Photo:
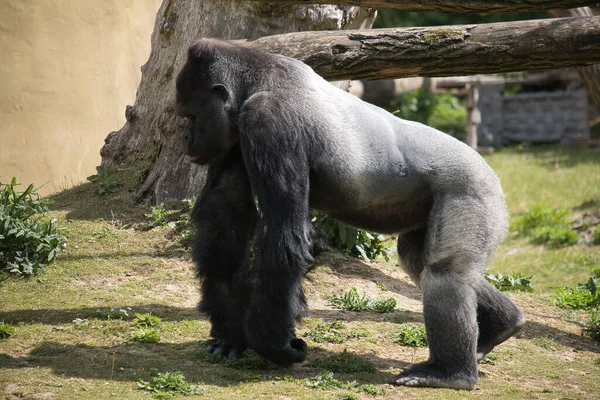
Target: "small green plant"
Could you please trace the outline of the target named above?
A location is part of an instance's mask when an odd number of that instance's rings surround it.
[[[19,184],[14,176],[9,184],[0,183],[0,271],[26,276],[36,275],[40,273],[54,260],[56,256],[66,245],[66,238],[60,233],[54,221],[48,219],[45,215],[49,201],[41,199],[33,185],[29,185],[23,192],[18,191]]]
[[[14,326],[7,324],[3,323],[0,323],[0,339],[6,339],[13,335],[15,331],[15,330]]]
[[[367,260],[374,260],[377,256],[382,256],[389,261],[389,249],[383,236],[375,234],[362,230],[349,227],[321,212],[313,211],[312,213],[314,222],[324,233],[327,238],[329,245],[341,251],[345,254],[355,257]]]
[[[555,209],[545,205],[534,205],[529,212],[515,219],[511,223],[511,229],[525,236],[531,236],[536,244],[544,244],[551,248],[556,248],[573,245],[577,242],[577,233],[571,229],[568,219],[569,211],[561,208]]]
[[[348,382],[343,382],[335,378],[333,373],[325,370],[318,375],[311,378],[307,378],[303,380],[305,386],[315,389],[339,389],[337,388],[352,389],[358,387],[358,383],[356,381]]]
[[[492,354],[488,354],[484,356],[479,362],[483,364],[496,365],[497,361],[497,356]]]
[[[315,342],[320,343],[342,343],[347,340],[347,336],[343,330],[344,326],[341,321],[335,321],[329,325],[323,324],[319,324],[308,332],[304,336]]]
[[[568,227],[558,226],[546,226],[534,229],[531,234],[536,244],[544,244],[551,248],[559,248],[576,244],[578,237],[577,233]]]
[[[107,309],[96,309],[95,311],[91,312],[89,316],[92,318],[103,319],[109,319],[107,320],[116,319],[130,319],[133,313],[132,308],[130,307],[120,307],[114,306]]]
[[[524,276],[520,273],[509,275],[497,274],[493,274],[486,272],[484,277],[497,288],[501,291],[516,291],[531,292],[535,291],[531,276]]]
[[[173,209],[168,209],[164,203],[159,204],[159,205],[151,207],[151,212],[144,214],[147,219],[147,223],[146,224],[148,228],[152,228],[162,226],[167,226],[168,224],[172,224],[180,217],[181,211]]]
[[[144,328],[149,328],[153,327],[155,328],[159,326],[162,319],[158,317],[154,316],[150,314],[142,314],[136,313],[133,322],[136,326]]]
[[[395,309],[396,303],[395,299],[390,297],[390,298],[384,300],[374,301],[365,295],[367,294],[360,295],[355,287],[352,287],[349,291],[340,296],[332,296],[328,299],[330,304],[341,309],[349,311],[371,311],[381,313],[391,312]]]
[[[600,342],[600,309],[595,309],[591,310],[589,319],[584,330],[590,337],[599,342]]]
[[[595,227],[593,235],[593,240],[594,244],[599,245],[600,245],[600,226],[596,226],[598,227]]]
[[[369,395],[371,396],[375,396],[383,394],[383,391],[377,386],[373,384],[365,384],[360,387],[359,391]]]
[[[316,360],[311,364],[315,367],[338,373],[349,373],[364,372],[373,373],[377,371],[374,364],[369,361],[349,353],[345,348],[342,353],[327,357],[321,358]]]
[[[123,184],[117,182],[113,180],[110,173],[102,166],[96,166],[96,174],[87,177],[87,180],[92,183],[97,185],[96,193],[100,195],[106,195],[116,193]]]
[[[171,397],[175,395],[182,395],[186,396],[203,394],[203,389],[197,385],[190,384],[182,373],[175,371],[176,372],[159,373],[149,381],[140,380],[138,383],[138,389],[150,392],[157,398],[162,398]]]
[[[600,305],[600,290],[597,289],[600,284],[600,269],[595,269],[592,276],[588,280],[586,283],[580,283],[572,287],[564,287],[555,289],[554,300],[559,307],[571,309],[587,309],[598,306]]]
[[[394,332],[394,341],[403,345],[413,347],[427,347],[427,340],[425,326],[422,324],[405,323],[407,324],[402,324],[398,330]]]
[[[160,340],[157,328],[143,328],[143,327],[135,330],[131,335],[131,340],[144,343],[156,343]]]

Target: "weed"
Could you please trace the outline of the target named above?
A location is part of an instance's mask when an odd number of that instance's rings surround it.
[[[483,364],[496,365],[497,361],[497,357],[494,355],[490,354],[486,354],[479,362]]]
[[[325,370],[315,377],[309,378],[302,380],[305,386],[315,389],[336,389],[340,388],[347,389],[353,389],[358,387],[358,383],[356,381],[348,382],[344,382],[340,381],[335,378],[333,373]]]
[[[559,346],[556,341],[551,338],[545,337],[536,337],[532,339],[532,343],[537,346],[545,349],[553,351],[558,349],[560,347]]]
[[[322,229],[325,234],[330,245],[348,255],[367,260],[373,260],[378,256],[382,256],[389,261],[389,249],[383,236],[375,234],[362,230],[349,227],[321,212],[313,211],[312,213],[315,224]]]
[[[407,324],[402,324],[398,330],[394,332],[394,341],[403,345],[413,347],[427,347],[427,340],[425,327],[423,324],[405,323]]]
[[[531,234],[536,244],[545,244],[551,248],[558,248],[573,245],[577,242],[578,237],[577,233],[568,227],[554,226],[538,227],[532,231]]]
[[[186,396],[193,395],[198,395],[203,393],[203,389],[197,385],[190,384],[182,373],[178,372],[169,372],[165,373],[158,373],[156,377],[152,378],[149,382],[141,380],[138,383],[138,389],[150,392],[156,397],[161,398],[171,397],[177,394]]]
[[[599,245],[600,245],[600,226],[598,226],[594,229],[593,238],[594,244]]]
[[[593,309],[590,313],[590,317],[586,324],[584,330],[590,337],[599,342],[600,342],[600,309]]]
[[[163,226],[167,226],[174,230],[179,236],[180,243],[185,246],[191,246],[191,241],[193,237],[193,231],[190,217],[190,213],[194,206],[196,198],[192,198],[184,199],[176,202],[162,203],[156,206],[152,207],[150,213],[144,214],[148,220],[144,226],[147,229]]]
[[[527,277],[522,275],[521,273],[512,274],[512,275],[493,274],[485,272],[485,278],[497,288],[502,291],[513,291],[534,292],[534,286],[531,281],[533,277],[529,276]]]
[[[15,330],[14,326],[7,324],[3,323],[0,323],[0,339],[6,339],[13,335],[15,331]]]
[[[144,328],[158,327],[159,326],[162,319],[158,317],[154,316],[150,314],[142,314],[136,313],[133,322],[136,326]]]
[[[97,185],[96,193],[100,195],[106,195],[116,193],[123,184],[119,183],[112,179],[111,174],[102,166],[97,166],[96,169],[97,173],[88,177],[87,176],[87,180],[92,183]]]
[[[341,394],[340,394],[338,398],[340,400],[360,400],[361,398],[358,394],[351,392],[345,392]]]
[[[347,340],[347,335],[339,328],[339,324],[335,324],[339,321],[336,321],[331,324],[327,325],[323,324],[318,325],[303,336],[317,343],[342,343]]]
[[[49,201],[41,199],[33,185],[29,185],[22,193],[18,191],[19,184],[14,176],[9,184],[0,183],[0,269],[13,274],[28,276],[39,274],[54,260],[56,256],[66,245],[66,238],[59,233],[55,221],[48,220],[45,215]]]
[[[381,313],[391,312],[395,310],[396,303],[395,299],[390,297],[390,298],[384,300],[374,301],[365,295],[367,294],[360,295],[355,287],[352,287],[349,291],[340,296],[331,296],[328,300],[331,305],[347,311],[371,311]]]
[[[90,321],[88,319],[84,319],[76,318],[76,319],[72,321],[75,329],[80,330],[90,327],[91,325]]]
[[[318,359],[313,362],[311,366],[324,369],[332,372],[343,373],[368,372],[371,373],[376,372],[376,368],[372,362],[348,353],[346,349],[342,353],[331,356]]]
[[[212,364],[218,364],[230,368],[238,370],[270,370],[277,369],[278,366],[262,357],[258,356],[255,352],[247,351],[244,357],[239,359],[210,355],[212,354],[204,353],[201,357],[202,359]]]
[[[102,309],[96,309],[95,311],[91,312],[89,316],[93,318],[104,319],[109,319],[107,320],[116,319],[130,319],[132,312],[132,307],[114,307],[109,307],[111,308],[100,310]]]
[[[375,396],[383,394],[383,391],[377,386],[373,384],[365,384],[360,387],[359,391],[372,396]]]
[[[145,343],[156,343],[160,340],[157,328],[143,328],[143,327],[134,331],[131,335],[130,340]]]
[[[572,287],[556,288],[554,295],[554,302],[560,307],[574,309],[586,309],[600,305],[600,290],[597,289],[600,284],[600,269],[594,269],[592,278],[591,276],[586,283],[580,283]]]
[[[554,209],[546,205],[534,205],[529,212],[522,216],[515,219],[511,225],[511,229],[516,231],[523,235],[532,237],[535,243],[540,244],[545,244],[551,248],[558,248],[575,244],[578,238],[577,233],[571,229],[570,225],[567,219],[569,213],[568,210],[560,208]]]
[[[170,223],[173,223],[181,215],[181,211],[172,209],[167,209],[164,203],[152,207],[150,213],[144,214],[147,219],[146,227],[151,228],[162,226],[166,226]]]

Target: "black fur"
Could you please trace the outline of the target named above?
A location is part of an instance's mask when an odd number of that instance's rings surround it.
[[[203,39],[189,48],[188,59],[177,79],[177,113],[190,121],[184,135],[184,145],[191,162],[209,165],[208,180],[192,213],[197,231],[193,254],[202,283],[201,311],[208,312],[212,323],[210,353],[240,358],[248,346],[278,364],[287,365],[305,360],[306,344],[295,336],[295,322],[307,307],[300,283],[315,255],[326,248],[325,238],[309,221],[309,205],[352,225],[381,232],[399,233],[398,251],[406,271],[424,293],[424,316],[430,348],[430,360],[412,366],[390,381],[395,384],[472,389],[477,382],[477,360],[518,331],[525,321],[519,308],[482,278],[485,264],[506,232],[507,218],[502,190],[495,174],[474,150],[450,137],[424,125],[401,120],[330,85],[299,61],[246,48],[232,43]]]

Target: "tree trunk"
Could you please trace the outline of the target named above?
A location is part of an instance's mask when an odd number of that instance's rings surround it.
[[[137,93],[135,104],[126,108],[126,124],[118,131],[109,133],[101,150],[102,165],[111,168],[124,168],[135,163],[144,165],[146,169],[136,193],[139,201],[160,202],[169,199],[190,197],[197,194],[203,183],[206,169],[190,163],[183,157],[181,140],[182,120],[174,115],[173,104],[175,90],[174,79],[186,58],[188,45],[200,37],[217,37],[225,39],[255,39],[259,37],[287,32],[318,29],[335,30],[351,28],[370,28],[374,18],[375,11],[358,7],[324,6],[287,6],[228,0],[164,0],[157,14],[152,40],[152,50],[148,61],[142,68],[142,78]]]
[[[569,66],[582,66],[600,62],[600,17],[586,17],[536,20],[473,25],[415,28],[389,28],[383,29],[292,33],[260,38],[246,45],[298,59],[308,64],[319,74],[329,80],[387,79],[414,76],[451,76],[561,68]]]
[[[488,0],[376,0],[254,0],[256,1],[291,5],[308,4],[330,4],[330,3],[368,7],[400,9],[408,11],[423,12],[468,13],[509,12],[519,12],[542,11],[549,9],[564,9],[578,7],[588,6],[596,4],[598,0],[496,0],[492,1]]]
[[[596,64],[578,68],[578,70],[591,102],[596,111],[600,114],[600,64]],[[594,12],[588,7],[583,7],[567,10],[554,10],[548,11],[548,15],[555,17],[586,17],[593,16]]]

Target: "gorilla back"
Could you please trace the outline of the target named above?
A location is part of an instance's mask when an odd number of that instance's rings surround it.
[[[192,254],[203,282],[201,310],[210,313],[213,340],[207,350],[214,354],[240,358],[248,346],[281,366],[305,360],[306,344],[295,336],[295,321],[306,307],[300,280],[317,252],[324,248],[323,238],[309,221],[309,207],[317,208],[355,227],[398,235],[398,251],[403,267],[423,292],[424,316],[431,356],[427,362],[415,364],[391,379],[391,384],[471,389],[477,384],[477,360],[517,332],[525,322],[521,311],[482,277],[485,264],[506,233],[507,219],[504,198],[497,175],[474,150],[453,138],[423,124],[402,120],[329,84],[300,61],[222,41],[202,39],[189,48],[188,59],[177,79],[177,113],[190,121],[183,136],[185,150],[192,163],[209,164],[207,182],[193,212],[197,233]]]

